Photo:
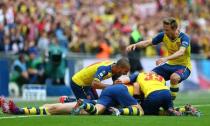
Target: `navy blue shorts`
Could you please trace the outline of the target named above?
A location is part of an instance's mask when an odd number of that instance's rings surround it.
[[[160,90],[158,91],[153,92],[147,96],[148,97],[144,99],[141,103],[142,108],[143,108],[145,116],[146,115],[157,115],[159,114],[159,110],[161,106],[164,110],[168,110],[169,108],[173,108],[173,104],[170,92],[169,90]]]
[[[112,85],[105,88],[102,92],[97,102],[97,104],[101,104],[105,106],[106,108],[119,106],[123,107],[127,107],[133,105],[137,105],[138,103],[136,99],[135,99],[130,95],[126,86],[122,84],[115,84],[117,85]]]
[[[71,82],[71,88],[76,98],[77,99],[81,98],[82,99],[89,99],[94,100],[98,99],[98,96],[95,90],[96,89],[94,89],[90,86],[80,86],[76,84],[72,79]]]
[[[182,79],[178,82],[180,82],[187,79],[189,76],[191,72],[186,66],[178,65],[170,65],[166,63],[157,67],[152,70],[153,71],[159,75],[161,75],[166,81],[169,80],[170,80],[170,76],[174,73],[177,73],[181,78]]]

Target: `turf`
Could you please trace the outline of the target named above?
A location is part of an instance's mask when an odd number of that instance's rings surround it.
[[[176,100],[175,101],[175,105],[178,106],[183,105],[187,103],[190,103],[194,105],[198,105],[198,107],[203,114],[201,117],[192,117],[188,116],[186,117],[152,116],[144,116],[140,117],[136,116],[118,116],[120,117],[112,116],[74,116],[68,115],[64,116],[60,115],[56,116],[39,116],[23,117],[19,117],[13,118],[14,116],[9,115],[5,115],[1,113],[0,114],[0,126],[68,126],[119,126],[117,125],[124,126],[147,126],[145,125],[152,126],[200,126],[198,125],[205,126],[209,126],[210,124],[210,92],[205,92],[201,91],[203,92],[198,92],[184,93],[180,94]],[[34,104],[36,105],[40,105],[44,103],[42,102],[18,102],[18,105],[22,106],[29,105],[33,106]],[[54,102],[52,101],[46,101],[49,102]]]

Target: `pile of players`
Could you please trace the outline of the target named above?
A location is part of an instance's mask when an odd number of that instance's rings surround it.
[[[127,59],[122,58],[115,63],[107,61],[98,62],[82,69],[73,76],[71,80],[71,87],[76,99],[76,100],[65,96],[60,98],[61,103],[51,104],[46,104],[40,107],[29,107],[21,108],[15,105],[13,101],[6,102],[4,98],[0,98],[0,105],[4,113],[17,114],[31,114],[46,115],[69,114],[82,114],[99,115],[103,114],[126,115],[160,115],[181,116],[185,115],[200,116],[200,112],[195,108],[188,104],[183,107],[174,108],[173,102],[174,101],[179,90],[179,83],[189,77],[191,71],[190,52],[190,38],[184,33],[179,31],[177,22],[174,18],[170,17],[163,20],[163,31],[151,40],[145,40],[127,47],[127,51],[131,51],[137,48],[143,48],[151,45],[155,45],[161,42],[163,42],[168,50],[168,56],[158,59],[156,62],[157,67],[150,72],[135,72],[129,76],[120,76],[125,75],[130,71],[130,65]],[[101,81],[109,78],[113,78],[113,85],[101,83]],[[95,89],[103,89],[101,95],[98,97]],[[170,80],[170,90],[165,84],[166,80]]]

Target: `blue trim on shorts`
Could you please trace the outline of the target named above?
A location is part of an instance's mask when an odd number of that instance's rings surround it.
[[[154,68],[155,69],[151,70],[159,75],[161,75],[166,81],[169,80],[170,80],[170,76],[174,73],[177,73],[180,77],[181,78],[180,82],[187,79],[189,76],[191,72],[186,66],[178,65],[170,65],[166,63],[164,64]]]

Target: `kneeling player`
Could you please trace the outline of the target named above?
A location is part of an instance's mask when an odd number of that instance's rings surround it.
[[[139,95],[139,94],[141,91],[144,95],[144,100],[141,101],[141,105],[144,111],[144,114],[147,115],[159,115],[160,109],[161,108],[163,108],[165,110],[165,114],[170,115],[187,115],[200,116],[200,112],[195,109],[194,107],[187,105],[185,107],[174,109],[172,98],[169,88],[165,85],[165,81],[163,77],[154,73],[134,73],[129,78],[123,77],[125,78],[121,78],[121,81],[125,83],[130,83],[131,81],[134,85],[134,95]],[[138,83],[133,83],[136,82]]]

